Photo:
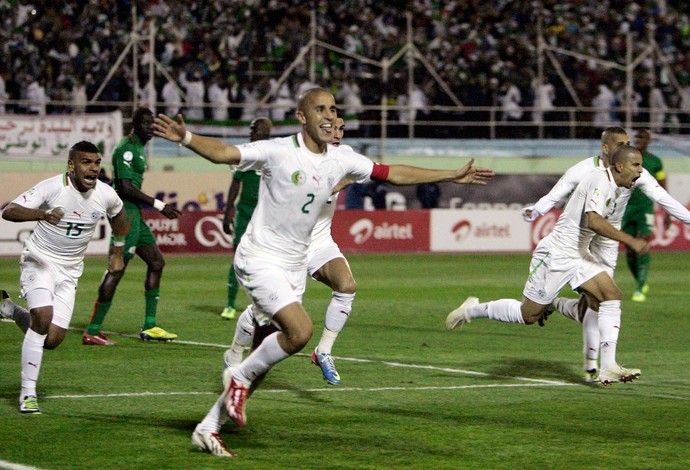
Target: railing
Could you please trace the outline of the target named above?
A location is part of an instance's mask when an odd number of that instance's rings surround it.
[[[387,137],[419,138],[528,138],[532,139],[555,138],[559,139],[588,138],[598,138],[603,128],[614,125],[625,127],[624,121],[628,108],[622,107],[605,109],[588,107],[558,107],[544,113],[544,120],[532,120],[533,113],[542,111],[535,107],[522,107],[523,118],[519,120],[508,120],[500,107],[432,106],[412,110],[416,116],[409,118],[411,108],[403,106],[362,105],[359,112],[347,116],[347,135],[352,136],[377,138],[382,136],[381,129],[385,124]],[[632,128],[648,128],[659,134],[690,134],[690,111],[675,109],[662,110],[649,108],[638,108],[633,115]],[[253,117],[284,115],[287,123],[294,123],[294,107],[286,107],[273,104],[231,104],[226,107],[230,112],[234,111],[237,118],[224,121],[213,121],[210,117],[215,105],[206,103],[201,105],[209,119],[200,122],[213,126],[246,126]],[[131,114],[136,104],[132,102],[100,101],[87,105],[66,101],[52,100],[42,105],[46,113],[52,115],[111,111],[119,109],[123,113],[125,128],[129,127]],[[7,100],[4,104],[7,114],[38,114],[29,110],[38,104],[25,100]],[[156,102],[157,112],[164,112],[167,103]],[[609,119],[601,119],[603,113]]]

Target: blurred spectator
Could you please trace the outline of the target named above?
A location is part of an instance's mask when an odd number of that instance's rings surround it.
[[[550,82],[548,77],[544,76],[542,82],[535,85],[534,90],[535,99],[534,104],[535,109],[532,114],[532,121],[539,124],[552,121],[551,114],[554,108],[554,102],[556,98],[556,91],[554,85]]]
[[[7,92],[6,87],[6,83],[4,77],[8,72],[6,70],[4,66],[0,62],[0,114],[5,114],[6,110],[5,105],[6,100],[9,98],[9,94]]]
[[[405,108],[398,111],[399,121],[402,123],[416,122],[418,111],[424,109],[429,103],[426,95],[417,84],[412,84],[409,97],[405,94],[399,95],[396,104],[399,106],[404,106]]]
[[[71,100],[73,105],[72,109],[72,113],[80,114],[85,112],[88,101],[87,94],[85,85],[79,80],[77,78],[74,82],[71,92]]]
[[[515,84],[508,82],[504,82],[501,88],[501,93],[499,96],[499,100],[501,104],[501,120],[504,122],[518,122],[523,120],[523,111],[521,105],[522,99],[522,95],[519,88]],[[512,126],[505,129],[504,132],[503,137],[517,137],[521,130],[520,126]]]
[[[596,129],[602,129],[613,125],[618,124],[613,108],[617,102],[614,93],[607,85],[602,83],[603,84],[598,85],[598,94],[593,98],[591,106],[594,108],[600,108],[594,111],[593,123]]]
[[[346,209],[364,209],[364,200],[367,195],[369,191],[367,185],[360,183],[354,183],[348,187],[346,191],[345,204]]]
[[[180,111],[182,103],[182,99],[179,88],[173,80],[167,81],[162,90],[162,98],[165,104],[165,114],[170,117],[175,117]]]
[[[651,128],[652,132],[659,133],[663,132],[666,119],[666,112],[668,108],[663,92],[657,85],[651,89],[650,98],[650,114]]]
[[[277,80],[271,79],[269,83],[270,93],[274,98],[271,107],[271,118],[274,122],[279,121],[284,121],[292,109],[296,107],[296,103],[291,96],[287,81],[283,82],[278,88]]]
[[[200,120],[204,119],[204,109],[205,85],[202,79],[202,73],[197,66],[187,72],[181,72],[177,80],[185,90],[186,95],[185,106],[185,118],[191,120]]]
[[[378,181],[373,181],[368,184],[368,193],[372,200],[373,205],[376,210],[384,210],[387,208],[386,201],[386,197],[388,190],[387,183]]]
[[[438,208],[441,193],[439,185],[435,183],[417,184],[416,191],[417,198],[418,198],[423,209],[431,209]]]
[[[224,121],[228,120],[228,106],[230,102],[229,100],[228,89],[225,85],[224,80],[219,74],[215,74],[212,78],[211,85],[208,90],[208,100],[212,105],[212,114],[213,120],[220,121]]]
[[[30,76],[27,76],[27,81],[28,85],[25,91],[25,99],[29,102],[27,108],[28,114],[37,114],[42,116],[46,114],[46,107],[48,99],[45,89],[38,81],[38,80]]]
[[[690,126],[690,79],[685,79],[687,80],[683,86],[680,101],[680,108],[682,112],[680,113],[679,118],[680,123],[686,126]],[[686,128],[682,128],[680,132],[686,134],[690,133],[690,127]]]
[[[362,100],[360,96],[360,89],[355,81],[348,80],[344,80],[341,84],[335,95],[336,100],[343,109],[346,116],[357,116],[360,111],[361,113],[362,105]]]
[[[379,63],[396,55],[408,40],[405,13],[412,14],[410,37],[423,56],[461,101],[477,106],[491,105],[495,92],[492,83],[509,81],[521,96],[516,100],[510,85],[501,91],[504,120],[524,120],[524,107],[542,103],[543,94],[529,84],[537,69],[535,17],[542,7],[543,37],[550,46],[623,64],[626,59],[626,35],[630,33],[637,52],[653,37],[680,81],[690,76],[690,29],[686,2],[680,0],[650,1],[607,3],[593,0],[550,2],[494,2],[487,6],[474,2],[378,2],[354,0],[347,2],[319,2],[317,41],[341,46],[350,56],[318,49],[313,83],[304,77],[303,88],[293,89],[292,100],[307,87],[332,83],[338,100],[349,115],[358,113],[361,103],[379,105],[382,95],[380,67],[354,57],[360,55]],[[310,39],[311,1],[260,2],[247,0],[212,2],[137,2],[136,23],[143,27],[135,32],[144,38],[151,19],[156,19],[155,47],[149,49],[164,66],[172,68],[194,63],[189,83],[201,82],[202,92],[192,92],[187,105],[187,118],[202,119],[208,70],[227,78],[230,103],[250,102],[252,96],[241,98],[243,90],[262,91],[266,79],[279,77]],[[68,96],[67,79],[88,69],[89,79],[82,75],[88,99],[92,99],[132,36],[132,2],[39,2],[40,8],[20,2],[0,2],[0,63],[9,99],[20,99],[25,75],[38,76],[47,94],[54,98]],[[559,55],[559,63],[583,102],[592,103],[600,84],[619,92],[613,81],[624,82],[624,74],[596,61],[577,60]],[[99,101],[133,101],[132,61],[123,60],[99,97]],[[659,61],[650,55],[635,70],[635,88],[643,101],[632,100],[629,104],[648,109],[655,92],[641,81]],[[557,99],[551,102],[560,107],[569,93],[547,60],[545,73],[551,76]],[[429,105],[453,105],[439,86],[432,90],[422,87]],[[405,80],[404,59],[391,64],[389,82]],[[671,87],[662,88],[666,104],[682,105],[681,91]],[[308,59],[295,64],[295,76],[309,77]],[[472,111],[469,120],[489,120],[489,112]],[[113,109],[119,106],[90,105],[86,111]],[[164,88],[165,78],[155,77],[155,90]],[[240,108],[231,108],[229,118],[240,117]],[[146,51],[139,56],[143,63],[154,58]],[[657,122],[644,112],[636,118]],[[7,112],[16,111],[14,104],[5,106]],[[359,118],[379,116],[368,111]],[[455,117],[446,111],[440,118]],[[47,111],[61,110],[56,106]]]

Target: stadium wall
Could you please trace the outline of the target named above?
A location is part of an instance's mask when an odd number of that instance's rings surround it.
[[[334,239],[344,253],[382,253],[405,252],[458,253],[492,252],[497,253],[526,253],[532,251],[538,242],[553,229],[560,212],[557,208],[531,224],[522,220],[519,209],[484,209],[474,210],[452,209],[435,209],[431,210],[377,211],[353,210],[339,211],[334,219],[332,230]],[[180,254],[228,254],[232,249],[232,237],[222,232],[223,211],[198,211],[188,212],[178,219],[168,219],[155,210],[144,210],[145,218],[152,230],[162,252]],[[654,250],[690,250],[690,228],[675,220],[668,230],[663,227],[664,213],[659,210],[656,215],[654,237],[652,245]],[[21,252],[22,242],[32,231],[35,223],[12,223],[0,219],[0,256],[18,256]],[[111,228],[103,219],[86,254],[100,255],[107,254]]]

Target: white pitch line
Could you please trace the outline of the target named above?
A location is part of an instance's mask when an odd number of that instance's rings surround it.
[[[409,387],[377,387],[373,388],[355,387],[322,388],[297,390],[293,389],[260,389],[253,393],[261,395],[268,394],[296,393],[294,392],[307,393],[378,392],[397,391],[423,391],[434,390],[438,391],[468,389],[506,388],[525,387],[540,387],[544,386],[548,387],[561,386],[581,386],[578,384],[556,383],[536,383],[532,384],[492,384],[476,385],[454,386],[431,386]],[[176,396],[218,395],[217,392],[138,392],[140,393],[98,394],[76,395],[55,395],[42,397],[42,399],[75,399],[98,398],[141,397]]]
[[[572,385],[566,382],[524,377],[504,376],[488,373],[461,369],[445,368],[428,365],[405,364],[395,362],[343,357],[333,356],[336,360],[343,361],[378,364],[382,364],[393,367],[410,368],[433,370],[444,372],[449,372],[459,374],[487,377],[505,378],[522,381],[533,382],[542,384],[565,385]],[[174,343],[198,346],[216,347],[226,349],[231,347],[231,345],[175,340]],[[113,332],[103,332],[109,335],[116,335],[133,338],[138,338],[138,335],[121,334]],[[294,356],[310,357],[310,354],[298,353]]]
[[[37,467],[29,466],[26,465],[9,462],[2,460],[0,460],[0,469],[17,470],[41,470]]]
[[[395,362],[345,357],[333,356],[340,361],[377,364],[381,364],[393,367],[414,368],[474,376],[501,378],[533,383],[532,386],[574,386],[585,387],[585,385],[551,380],[499,375],[483,372],[426,365],[406,364]],[[459,389],[530,386],[526,384],[500,384],[497,385],[457,386],[441,387],[419,388],[419,390],[444,390]],[[231,345],[178,340],[173,343],[227,349]],[[644,396],[651,398],[671,399],[675,400],[690,401],[690,397],[678,396],[663,394],[645,394]],[[378,391],[378,389],[361,389],[329,388],[323,389],[301,390],[305,392],[348,391]],[[138,335],[123,334],[116,332],[103,332],[110,335],[133,338],[138,338]],[[257,393],[281,393],[295,390],[267,390],[257,390]],[[380,390],[418,390],[414,388],[406,388],[386,388]],[[51,398],[77,398],[81,396],[57,396]],[[310,354],[298,353],[294,356],[310,357]],[[202,395],[206,392],[190,392],[189,395]],[[128,394],[116,394],[115,396],[131,396]],[[77,328],[70,328],[70,330],[83,331]],[[187,392],[171,393],[172,394],[184,394]],[[101,397],[104,395],[95,395],[92,397]]]

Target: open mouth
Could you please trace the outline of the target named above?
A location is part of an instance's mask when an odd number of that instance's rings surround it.
[[[325,123],[321,125],[320,128],[324,134],[331,135],[332,135],[333,131],[333,127],[332,123]]]
[[[91,186],[95,184],[97,180],[97,176],[85,176],[83,179],[86,184]]]

